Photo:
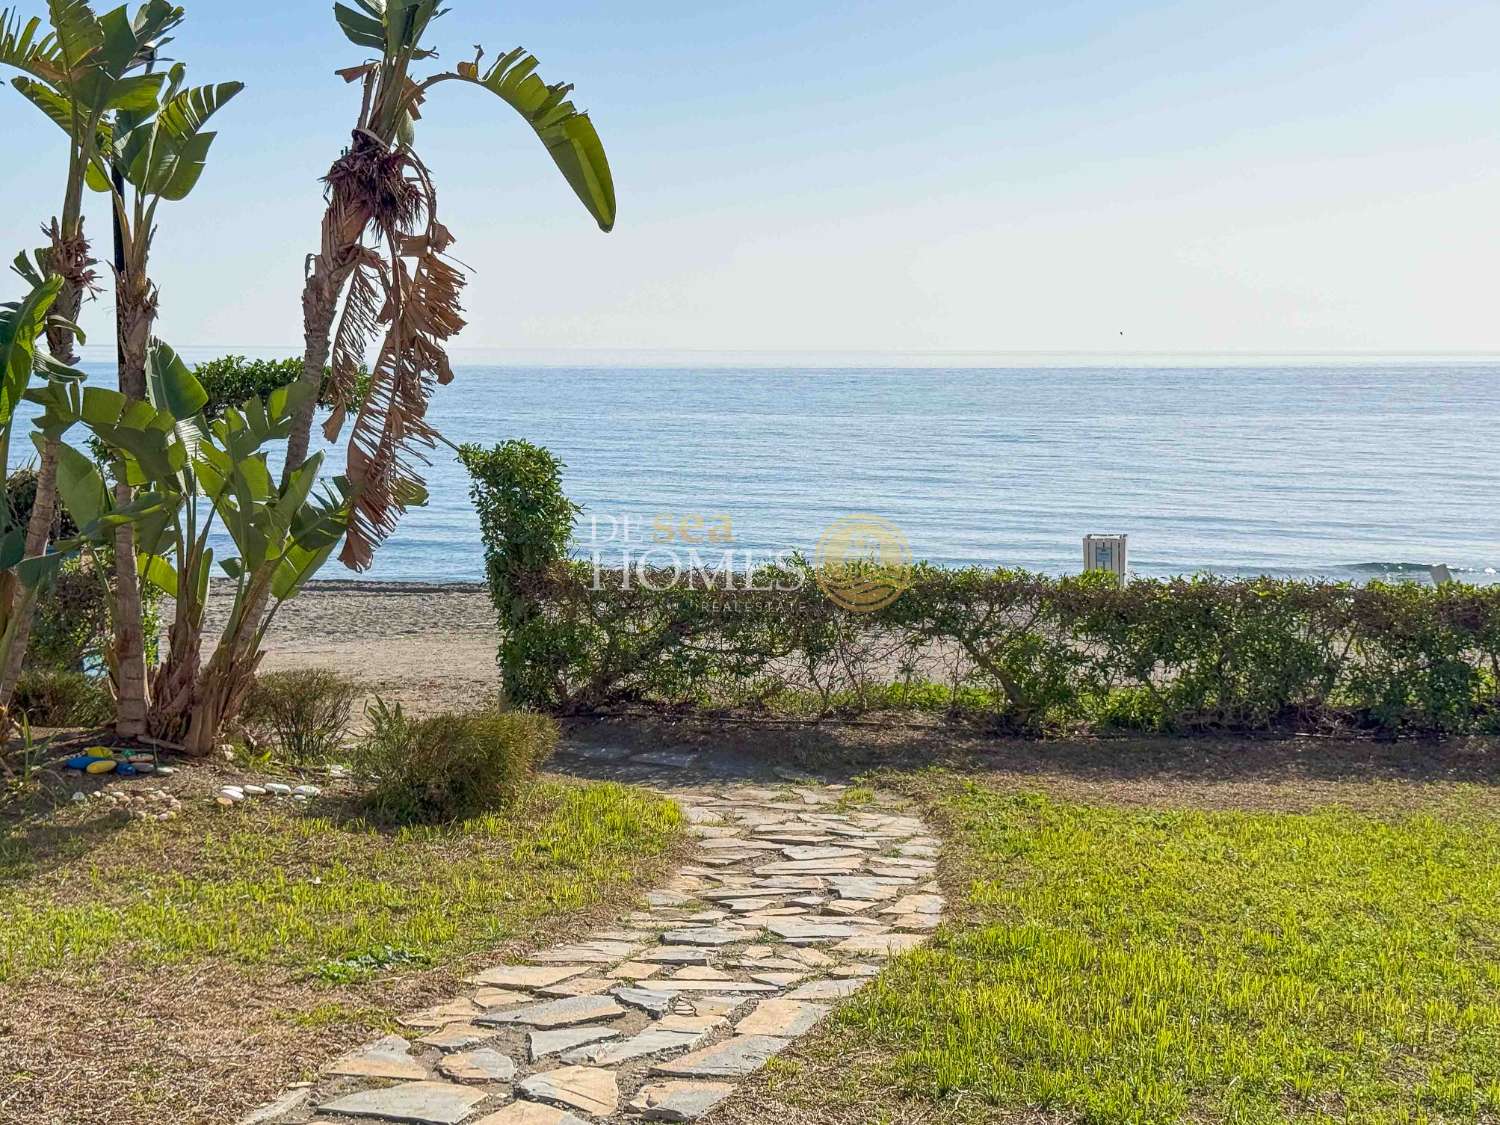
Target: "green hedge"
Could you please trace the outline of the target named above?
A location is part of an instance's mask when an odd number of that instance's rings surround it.
[[[218,418],[227,406],[237,406],[251,397],[266,398],[274,391],[295,381],[303,371],[303,360],[297,357],[275,360],[250,360],[243,356],[228,355],[194,365],[193,373],[209,396],[202,413],[209,421]],[[369,387],[369,372],[362,367],[355,388],[356,399],[362,400]],[[325,367],[324,384],[319,393],[319,406],[330,406],[327,389],[328,371]]]
[[[1500,587],[1345,584],[1209,577],[1120,582],[1100,573],[1058,579],[1010,569],[914,567],[905,593],[878,613],[852,614],[825,598],[808,563],[798,559],[748,575],[720,572],[602,572],[566,556],[576,507],[563,495],[558,461],[539,447],[515,441],[491,450],[464,449],[485,543],[488,584],[499,615],[501,668],[507,694],[514,703],[560,711],[598,711],[630,704],[821,716],[900,710],[930,712],[950,720],[1006,731],[1127,730],[1169,732],[1312,730],[1435,735],[1500,730]]]

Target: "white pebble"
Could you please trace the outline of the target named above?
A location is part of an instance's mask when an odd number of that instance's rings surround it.
[[[320,790],[317,786],[311,785],[299,785],[293,791],[293,793],[299,795],[307,797],[314,797],[320,795]]]
[[[291,787],[283,783],[269,782],[265,786],[266,790],[271,793],[278,796],[283,796],[290,795],[293,791]]]

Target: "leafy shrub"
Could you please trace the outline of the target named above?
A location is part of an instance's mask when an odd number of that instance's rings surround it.
[[[76,671],[46,668],[27,668],[20,674],[13,697],[13,708],[25,714],[33,727],[97,727],[109,722],[114,712],[113,698],[104,680]]]
[[[548,450],[516,439],[488,450],[472,444],[461,447],[459,457],[472,478],[471,496],[478,514],[485,551],[486,577],[503,639],[498,658],[506,698],[538,706],[558,702],[558,683],[581,656],[569,636],[548,621],[526,589],[532,578],[565,561],[575,518],[580,509],[567,498],[561,486],[562,464]]]
[[[195,365],[193,373],[209,396],[202,411],[209,422],[220,416],[226,407],[239,405],[251,397],[264,399],[277,389],[295,382],[302,375],[303,361],[295,357],[278,360],[250,360],[243,356],[229,355]],[[368,388],[368,372],[362,370],[356,393],[360,399]],[[326,390],[327,372],[319,397],[319,405],[329,406]]]
[[[445,713],[423,718],[408,717],[398,704],[390,707],[378,700],[369,709],[371,729],[355,751],[355,775],[372,783],[367,804],[377,818],[398,823],[434,823],[464,820],[505,807],[517,798],[555,748],[559,732],[554,720],[537,714],[494,707],[468,713]]]
[[[353,704],[362,691],[356,682],[324,668],[270,673],[258,677],[241,712],[240,723],[249,731],[256,733],[270,732],[277,739],[283,758],[294,765],[318,764],[326,761],[337,752],[349,731]]]
[[[78,672],[102,670],[104,654],[111,641],[111,621],[108,591],[92,561],[80,559],[67,562],[51,584],[40,591],[36,602],[30,639],[26,654],[26,665],[32,668],[48,668]]]
[[[10,470],[6,476],[5,485],[6,499],[13,523],[23,528],[29,524],[35,500],[38,476],[38,471],[34,464]],[[78,528],[62,503],[58,503],[55,508],[52,532],[52,539],[66,538],[77,534]]]
[[[1500,586],[1333,583],[1207,576],[1122,582],[1104,573],[1055,578],[1016,570],[915,565],[904,575],[902,596],[874,612],[850,613],[822,595],[814,568],[798,556],[759,569],[603,570],[567,557],[575,508],[563,493],[559,463],[543,449],[514,441],[491,450],[463,449],[484,540],[488,582],[500,633],[499,663],[510,702],[542,710],[588,712],[639,704],[840,716],[890,709],[921,710],[987,729],[1033,733],[1078,729],[1174,732],[1329,729],[1432,735],[1500,731]]]

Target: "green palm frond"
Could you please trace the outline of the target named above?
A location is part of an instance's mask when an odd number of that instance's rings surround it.
[[[458,79],[478,85],[505,101],[530,124],[572,189],[603,231],[610,231],[616,219],[616,203],[612,176],[605,150],[588,114],[580,111],[567,99],[574,87],[570,84],[547,84],[535,73],[539,60],[517,47],[481,73],[482,52],[471,62],[460,64],[455,74],[441,75],[432,81]]]

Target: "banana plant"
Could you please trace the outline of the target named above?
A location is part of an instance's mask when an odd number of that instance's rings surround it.
[[[84,231],[83,201],[85,184],[92,176],[97,187],[100,156],[110,145],[112,113],[144,110],[155,103],[165,75],[138,74],[184,16],[181,8],[162,0],[148,0],[131,16],[124,5],[98,17],[83,0],[49,0],[45,26],[39,17],[25,19],[12,7],[0,12],[0,64],[20,71],[11,84],[26,100],[62,129],[68,141],[68,161],[60,213],[44,226],[49,244],[36,251],[34,263],[23,253],[12,268],[33,287],[54,276],[63,282],[53,304],[54,317],[46,332],[50,353],[65,366],[76,364],[75,334],[71,329],[85,295],[96,289],[95,261]],[[40,450],[36,495],[25,543],[25,555],[35,558],[46,551],[55,516],[59,451],[54,443]],[[19,676],[30,633],[32,610],[30,600],[15,602],[18,587],[0,595],[0,610],[11,628],[8,652],[0,666],[0,706],[7,705]]]
[[[85,549],[100,546],[122,525],[159,516],[165,500],[155,492],[143,492],[124,508],[94,503],[86,473],[80,473],[76,452],[64,447],[56,478],[79,528],[77,535],[53,544],[51,551],[38,555],[27,554],[25,529],[14,523],[7,506],[0,505],[0,585],[4,595],[0,604],[6,611],[0,627],[0,659],[8,660],[18,641],[18,623],[32,608],[37,591],[54,578],[63,563]],[[64,282],[55,275],[35,286],[23,301],[0,305],[0,471],[8,464],[18,402],[44,394],[81,400],[80,386],[84,375],[42,352],[36,344],[44,331],[76,328],[50,314]],[[45,377],[44,390],[29,386],[37,373]],[[36,434],[39,449],[48,443],[46,434]]]
[[[8,470],[15,413],[37,369],[47,359],[37,345],[62,285],[62,279],[54,276],[34,286],[24,300],[0,305],[0,475]],[[9,665],[12,650],[26,642],[19,635],[22,618],[29,619],[32,600],[25,595],[16,568],[26,554],[26,529],[16,523],[8,505],[0,505],[0,663]],[[81,374],[53,361],[54,376],[82,378]]]
[[[311,257],[304,292],[304,385],[317,388],[329,363],[335,406],[324,433],[335,440],[349,411],[356,411],[347,451],[347,474],[354,497],[354,516],[341,558],[352,569],[365,569],[407,506],[424,495],[421,468],[439,436],[424,415],[434,386],[452,380],[445,344],[464,325],[459,299],[465,277],[445,256],[454,239],[439,220],[431,176],[415,150],[415,124],[430,90],[446,82],[470,83],[494,95],[517,112],[539,138],[570,187],[604,232],[615,224],[616,203],[609,163],[592,121],[568,100],[569,84],[548,85],[536,74],[537,60],[518,47],[486,65],[482,48],[455,68],[417,79],[412,65],[437,55],[422,42],[432,22],[445,13],[438,0],[352,0],[334,5],[337,23],[350,41],[375,57],[338,73],[362,89],[361,107],[349,147],[324,178],[329,192],[319,252]],[[308,449],[313,407],[300,410],[289,442],[286,472],[296,471]],[[356,397],[356,375],[370,345],[383,332],[367,393]]]
[[[155,101],[115,112],[108,153],[89,170],[89,185],[110,194],[123,249],[116,280],[116,314],[119,343],[119,390],[133,401],[146,399],[146,364],[159,298],[149,271],[149,256],[161,203],[183,200],[200,181],[215,133],[205,128],[210,118],[244,87],[238,82],[187,88],[185,67],[180,63],[172,65]],[[115,658],[119,676],[116,731],[133,737],[146,731],[150,706],[148,687],[134,528],[127,524],[120,529],[115,546]],[[128,485],[117,475],[117,502],[128,505]],[[124,188],[116,188],[111,172],[119,172]]]
[[[298,400],[296,387],[279,389],[264,400],[254,396],[208,423],[200,413],[209,396],[170,346],[154,340],[148,352],[147,400],[133,400],[114,390],[53,385],[28,395],[44,409],[36,423],[41,434],[62,434],[81,422],[108,447],[129,485],[159,499],[146,516],[135,519],[139,577],[175,599],[169,654],[154,675],[149,731],[197,753],[207,752],[249,688],[265,632],[280,605],[295,596],[331,555],[347,525],[348,505],[343,482],[337,479],[314,495],[322,457],[310,459],[279,488],[268,466],[269,447],[286,438]],[[210,538],[216,525],[226,533],[236,553],[218,560],[218,568],[236,583],[235,599],[213,657],[205,669],[201,661],[201,636],[210,576],[216,560]],[[113,502],[103,474],[76,450],[66,447],[63,498],[76,517]],[[272,612],[257,620],[245,611],[263,596],[270,601]]]

